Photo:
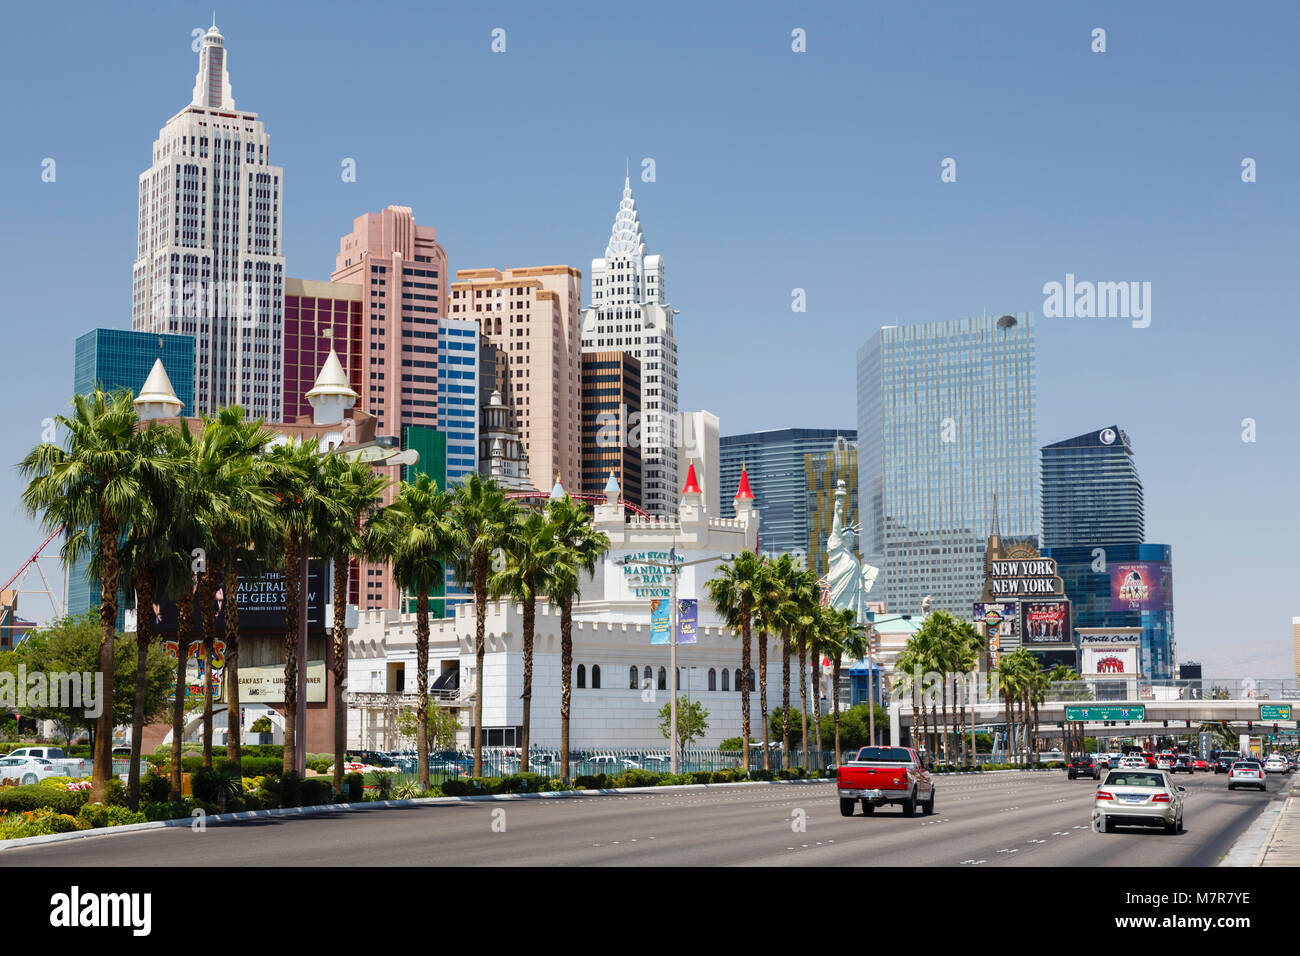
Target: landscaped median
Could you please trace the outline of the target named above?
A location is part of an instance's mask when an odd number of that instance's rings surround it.
[[[716,772],[735,775],[735,779],[717,783],[678,783],[676,779],[693,775],[649,774],[663,779],[653,784],[588,788],[577,784],[533,791],[478,788],[464,795],[438,795],[396,799],[379,799],[368,795],[360,801],[229,812],[203,813],[202,825],[228,823],[254,819],[313,815],[343,811],[348,812],[470,802],[544,799],[593,798],[608,795],[675,790],[696,790],[738,786],[782,785],[814,785],[834,782],[833,774],[809,777],[790,771],[780,778],[776,772],[757,771],[752,776],[738,770]],[[82,826],[80,820],[52,810],[20,811],[19,816],[38,815],[63,816],[70,821],[35,832],[16,833],[0,842],[0,850],[106,835],[179,826],[196,826],[198,814],[189,813],[174,819],[142,820],[143,814],[132,814],[128,809],[95,804],[84,804],[79,812],[92,819],[107,810],[99,826]],[[609,782],[619,782],[624,775],[608,777]],[[199,802],[187,800],[186,805],[193,803],[197,810]]]

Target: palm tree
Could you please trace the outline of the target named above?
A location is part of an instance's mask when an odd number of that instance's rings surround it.
[[[583,574],[593,575],[597,565],[610,546],[609,536],[595,530],[585,508],[571,499],[566,492],[563,497],[550,499],[546,507],[547,518],[553,529],[555,543],[552,551],[551,570],[544,583],[549,600],[561,611],[561,768],[565,778],[569,773],[569,749],[572,659],[572,606],[580,597]]]
[[[523,638],[523,677],[520,767],[526,770],[529,765],[531,708],[536,607],[538,596],[545,591],[548,575],[555,552],[555,528],[541,513],[519,509],[505,552],[505,564],[489,578],[489,591],[495,599],[506,595],[521,605]]]
[[[839,696],[840,674],[843,659],[846,655],[853,660],[865,660],[868,655],[868,641],[867,630],[857,622],[854,612],[850,610],[840,611],[837,637],[834,646],[833,669],[835,727],[835,753],[836,767],[841,763],[841,750],[839,732]],[[874,710],[875,704],[874,699],[868,699],[868,706]]]
[[[489,569],[493,555],[507,543],[513,512],[501,486],[472,472],[455,490],[451,519],[455,535],[456,573],[461,582],[471,585],[474,593],[476,625],[475,644],[475,693],[473,730],[473,776],[482,776],[482,748],[484,735],[482,730],[483,672],[485,653],[485,622]]]
[[[403,482],[397,498],[384,510],[380,534],[387,539],[385,550],[391,559],[394,580],[401,588],[413,591],[416,598],[417,746],[419,785],[425,791],[429,786],[428,692],[429,600],[433,584],[442,580],[446,563],[455,556],[455,541],[451,515],[453,494],[439,490],[435,481],[428,474],[419,474],[415,483]],[[336,782],[341,790],[341,758],[336,753]],[[341,736],[336,742],[336,751],[341,745]],[[368,485],[367,492],[376,486]]]
[[[895,687],[901,690],[904,686],[908,687],[912,710],[912,725],[911,729],[913,746],[924,746],[924,709],[923,705],[918,713],[918,698],[920,689],[917,674],[924,671],[923,651],[917,636],[913,634],[897,657],[895,664]]]
[[[976,757],[973,743],[968,742],[965,735],[969,727],[966,717],[966,702],[969,695],[971,707],[971,725],[974,721],[976,700],[973,695],[972,685],[968,684],[965,675],[969,675],[977,668],[982,644],[978,631],[970,621],[957,620],[953,632],[954,645],[953,650],[953,659],[961,690],[958,696],[960,711],[958,718],[959,734],[959,752],[966,756],[969,743],[968,763],[974,765]]]
[[[790,672],[791,656],[794,645],[792,634],[797,621],[798,595],[806,590],[811,591],[816,583],[812,570],[796,565],[789,553],[783,553],[772,567],[781,594],[780,613],[776,628],[781,638],[782,654],[782,752],[786,767],[790,766],[789,716],[790,704]]]
[[[741,637],[742,645],[741,673],[744,684],[741,691],[743,768],[749,770],[750,712],[751,632],[755,607],[759,602],[764,580],[763,562],[754,551],[746,550],[719,566],[718,575],[706,584],[709,597],[728,628]]]
[[[769,725],[767,707],[767,645],[769,633],[776,633],[781,630],[785,617],[785,601],[784,582],[776,566],[763,560],[760,567],[760,576],[753,613],[753,622],[758,631],[760,703],[760,720],[763,738],[763,770],[770,770]]]
[[[808,724],[808,664],[809,636],[817,621],[820,610],[820,592],[814,576],[809,574],[795,579],[797,590],[793,593],[790,621],[791,637],[799,656],[801,713],[801,739],[803,766],[808,769],[808,743],[809,739]]]
[[[98,669],[103,678],[103,700],[114,700],[114,636],[116,632],[120,568],[118,551],[121,538],[137,520],[148,523],[153,507],[144,492],[167,468],[166,458],[151,453],[154,438],[144,439],[137,430],[138,419],[130,389],[107,393],[97,386],[92,393],[73,397],[73,414],[55,416],[55,426],[64,429],[64,448],[47,442],[36,446],[19,464],[19,473],[29,481],[22,494],[22,506],[29,515],[40,516],[42,526],[50,532],[62,527],[68,537],[83,529],[93,536],[102,567]],[[105,706],[95,726],[91,801],[103,801],[112,770],[113,707]],[[66,563],[79,556],[68,552],[66,540],[62,557]]]
[[[390,480],[374,472],[368,463],[348,460],[339,455],[330,455],[325,462],[325,481],[329,488],[328,496],[336,503],[335,521],[329,529],[333,570],[333,623],[332,644],[334,720],[334,790],[342,795],[347,713],[343,698],[347,673],[348,651],[346,618],[350,561],[374,549],[375,536],[367,534],[375,511]],[[428,624],[426,611],[424,652],[427,661]],[[420,672],[421,687],[427,680],[427,669]],[[421,760],[422,772],[427,775],[427,761]],[[427,722],[421,712],[421,726],[427,731]],[[420,626],[417,621],[417,646]],[[427,788],[427,778],[421,784]]]

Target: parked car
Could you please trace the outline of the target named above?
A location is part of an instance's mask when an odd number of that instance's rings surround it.
[[[0,781],[15,780],[22,785],[31,785],[49,777],[59,775],[59,770],[50,760],[33,756],[15,756],[11,755],[0,759]]]
[[[1177,834],[1182,826],[1185,787],[1175,786],[1168,771],[1157,770],[1121,770],[1110,771],[1096,793],[1093,812],[1093,826],[1099,832],[1112,833],[1116,825],[1159,825],[1170,835]]]
[[[1239,760],[1233,764],[1229,772],[1228,789],[1233,790],[1241,786],[1248,786],[1263,790],[1267,789],[1264,771],[1258,761]]]
[[[1089,755],[1080,755],[1071,759],[1067,767],[1068,779],[1072,780],[1079,776],[1087,776],[1095,780],[1100,780],[1101,768],[1093,756]]]
[[[838,767],[836,773],[841,816],[853,816],[857,802],[861,803],[864,814],[871,815],[878,806],[888,803],[899,803],[905,816],[914,816],[918,804],[926,815],[933,814],[936,796],[933,778],[917,751],[903,747],[868,746],[860,749],[853,759]]]
[[[62,760],[69,759],[63,749],[58,747],[37,746],[16,749],[5,756],[10,757],[32,757],[50,760]]]
[[[606,754],[593,756],[589,762],[599,772],[604,772],[616,769],[620,764],[620,758],[613,755]]]
[[[668,769],[671,765],[671,758],[667,755],[653,754],[649,754],[642,757],[641,764],[644,768],[657,771],[663,771]]]

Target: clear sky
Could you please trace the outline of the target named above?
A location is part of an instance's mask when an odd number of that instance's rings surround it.
[[[1130,433],[1145,486],[1148,541],[1172,544],[1179,658],[1203,660],[1210,675],[1289,676],[1291,616],[1300,614],[1296,545],[1300,532],[1300,447],[1296,273],[1300,5],[1290,2],[1029,3],[564,3],[226,3],[217,9],[238,109],[258,112],[272,137],[272,161],[285,168],[285,251],[289,276],[326,279],[354,216],[399,203],[436,228],[454,269],[568,263],[587,273],[607,241],[628,160],[648,247],[666,258],[668,298],[678,310],[681,407],[718,413],[724,434],[781,426],[856,426],[854,354],[878,326],[1031,310],[1038,316],[1039,444],[1117,423]],[[209,26],[211,6],[146,2],[11,6],[1,35],[0,272],[5,292],[2,438],[10,464],[41,439],[41,421],[65,408],[72,386],[73,339],[94,326],[129,328],[137,185],[160,127],[189,101],[198,64],[191,31]],[[1078,280],[1151,282],[1151,325],[1139,329],[1123,318],[1044,318],[1044,283]],[[40,541],[36,526],[19,512],[13,465],[0,469],[0,584]],[[940,182],[943,159],[956,160],[956,182]],[[1244,158],[1256,160],[1257,182],[1242,182]],[[806,312],[791,311],[793,289],[806,290]],[[354,158],[357,182],[342,182],[341,163]],[[645,157],[655,160],[655,182],[638,178]],[[505,30],[505,53],[491,51],[493,29]],[[56,181],[41,181],[44,158],[55,159]],[[806,31],[806,53],[792,51],[794,29]],[[1105,29],[1106,52],[1091,52],[1097,27]],[[1242,441],[1245,418],[1254,419],[1256,441]]]

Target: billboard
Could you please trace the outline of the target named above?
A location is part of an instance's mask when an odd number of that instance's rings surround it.
[[[284,665],[270,665],[254,667],[240,667],[238,675],[240,701],[244,704],[284,703]],[[306,677],[306,703],[324,703],[326,698],[326,669],[323,659],[307,662]]]
[[[1097,646],[1085,646],[1082,650],[1082,676],[1087,677],[1100,676],[1134,678],[1139,677],[1138,650],[1136,645],[1107,647]]]
[[[1072,642],[1070,603],[1067,599],[1052,600],[1020,601],[1020,625],[1021,645],[1027,647],[1039,645],[1066,644]]]
[[[1111,597],[1111,611],[1155,611],[1170,610],[1172,606],[1171,565],[1167,562],[1116,562],[1110,565]]]
[[[237,600],[240,629],[247,632],[260,631],[283,632],[286,626],[285,617],[286,592],[283,572],[272,571],[258,577],[240,576]],[[309,631],[325,631],[326,579],[324,562],[311,561],[309,565],[308,580],[307,622]],[[177,611],[175,601],[165,600],[152,605],[155,616],[154,630],[158,635],[175,634],[177,630]],[[224,630],[225,590],[218,575],[218,584],[211,612],[219,633]],[[202,634],[196,620],[195,633]],[[197,592],[192,598],[197,609]]]
[[[975,623],[982,623],[988,626],[987,634],[991,637],[1008,638],[1014,637],[1017,631],[1017,616],[1016,601],[1008,602],[981,602],[973,604],[973,616]]]

